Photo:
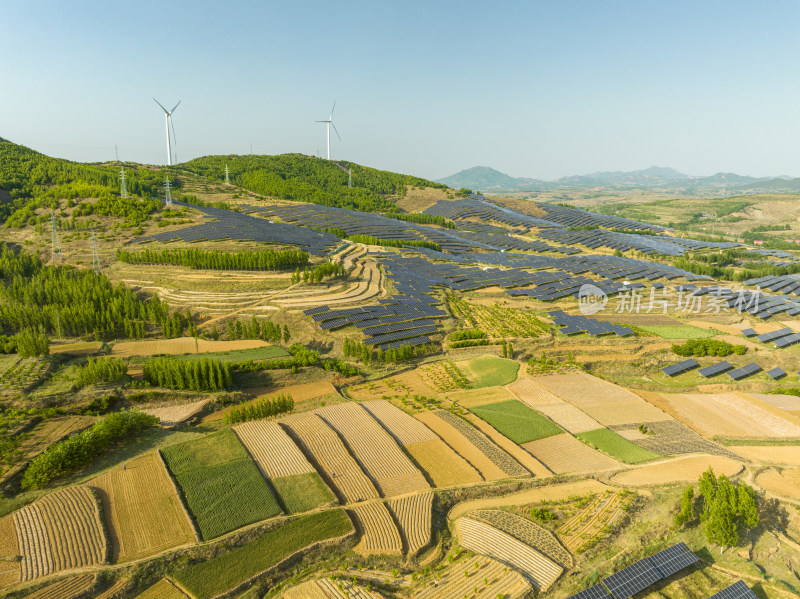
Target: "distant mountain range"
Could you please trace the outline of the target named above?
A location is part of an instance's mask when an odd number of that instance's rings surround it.
[[[596,188],[643,189],[655,189],[683,193],[747,193],[762,192],[785,193],[800,192],[800,180],[787,177],[772,177],[758,178],[730,173],[720,173],[705,177],[691,177],[674,169],[654,166],[646,169],[634,171],[611,171],[564,177],[551,181],[513,177],[489,167],[476,166],[436,181],[454,188],[468,188],[485,192],[509,192],[542,191],[571,188],[588,189]]]

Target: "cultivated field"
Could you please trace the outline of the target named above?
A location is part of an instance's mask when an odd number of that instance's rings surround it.
[[[20,549],[18,544],[16,528],[13,515],[8,515],[0,519],[0,590],[21,581]]]
[[[415,443],[405,446],[406,451],[410,454],[419,467],[425,472],[436,487],[444,487],[464,485],[480,482],[484,480],[479,471],[457,453],[443,441],[437,438],[436,440]]]
[[[576,554],[581,552],[588,545],[607,527],[613,525],[619,516],[623,502],[623,496],[621,492],[607,491],[599,494],[590,502],[562,524],[558,531],[559,537],[568,550]]]
[[[232,428],[266,478],[274,478],[316,472],[297,446],[276,421],[257,420],[243,423]]]
[[[352,402],[328,406],[315,410],[316,414],[329,424],[344,440],[355,457],[383,497],[400,495],[429,488],[428,484],[420,472],[403,453],[394,440],[368,412],[358,404]]]
[[[523,402],[535,409],[539,409],[539,406],[563,404],[564,400],[540,384],[542,377],[523,376],[505,387],[509,391]]]
[[[502,563],[489,557],[478,555],[463,563],[457,562],[447,568],[440,576],[437,583],[428,583],[425,588],[414,595],[414,599],[461,599],[465,596],[475,599],[523,599],[532,589],[530,583],[517,571],[509,568]]]
[[[516,399],[513,395],[503,387],[491,387],[480,389],[470,389],[451,392],[446,395],[447,399],[464,407],[469,409],[476,406],[480,406]]]
[[[337,581],[326,579],[313,580],[288,589],[282,593],[282,599],[382,599],[380,595],[372,591],[367,591],[365,588],[354,585],[347,579],[343,578]]]
[[[137,595],[135,599],[188,599],[188,596],[167,578],[163,578],[143,592]]]
[[[210,539],[250,523],[266,519],[276,515],[281,511],[266,482],[232,430],[225,429],[194,440],[169,446],[161,450],[168,467],[179,484],[203,538]]]
[[[766,491],[785,497],[797,500],[800,499],[800,468],[792,468],[782,470],[770,469],[759,474],[756,478],[756,484]]]
[[[512,400],[471,408],[472,412],[496,429],[502,434],[516,443],[521,444],[555,435],[561,434],[563,431],[551,421],[517,400]]]
[[[735,453],[758,464],[773,464],[791,466],[800,466],[800,446],[735,446]]]
[[[463,417],[491,441],[495,443],[498,447],[507,453],[524,468],[536,476],[544,477],[552,475],[552,472],[548,469],[521,446],[506,437],[485,421],[471,413],[467,413]]]
[[[638,425],[621,425],[609,427],[611,430],[641,447],[657,454],[668,455],[673,455],[695,453],[705,453],[715,455],[722,455],[734,458],[739,458],[736,454],[702,437],[683,423],[676,420],[645,422]],[[647,432],[643,434],[638,426],[644,426]]]
[[[464,516],[455,521],[456,533],[462,546],[467,549],[496,559],[513,567],[522,572],[539,592],[545,591],[556,581],[563,571],[562,567],[531,547],[502,531],[484,522]]]
[[[400,534],[386,506],[380,501],[373,501],[355,506],[351,511],[361,538],[359,544],[353,549],[362,555],[383,554],[402,554],[403,546]]]
[[[404,446],[419,443],[438,440],[437,436],[422,423],[385,400],[374,400],[360,404],[394,437],[397,442]]]
[[[619,462],[591,448],[567,433],[539,440],[522,445],[526,450],[555,474],[603,471],[623,467]]]
[[[629,464],[636,464],[658,458],[659,455],[635,444],[612,431],[606,428],[602,428],[597,430],[577,434],[576,437],[589,445],[611,456],[616,459]]]
[[[167,427],[172,427],[187,421],[202,411],[211,400],[205,399],[199,401],[181,405],[156,408],[143,408],[141,411],[156,417],[161,425]]]
[[[743,467],[742,463],[723,456],[691,456],[675,458],[669,461],[656,463],[639,467],[614,475],[610,482],[615,485],[628,486],[643,486],[696,481],[701,474],[711,466],[717,475],[724,474],[729,477],[733,476],[742,471]]]
[[[484,356],[478,358],[455,363],[455,365],[469,381],[470,387],[474,389],[507,385],[515,381],[521,364],[512,360],[490,356]]]
[[[416,369],[416,374],[424,386],[419,387],[421,393],[443,393],[457,391],[461,389],[466,389],[469,387],[468,382],[458,368],[453,365],[449,360],[445,360],[423,365]],[[408,375],[405,376],[401,375],[395,378],[401,381],[407,381],[412,383],[410,389],[415,390],[414,382],[412,377]]]
[[[157,452],[153,452],[126,463],[125,469],[118,467],[88,482],[102,500],[103,510],[112,547],[112,560],[117,561],[127,561],[158,553],[171,548],[195,543],[196,536],[190,520],[184,509],[174,484]]]
[[[23,582],[65,570],[101,564],[107,560],[107,545],[97,499],[88,487],[68,487],[49,494],[13,513],[14,522],[20,547],[21,563],[21,578]]]
[[[189,337],[148,341],[130,341],[115,343],[112,349],[112,355],[120,357],[146,356],[163,354],[172,355],[219,352],[264,347],[268,345],[265,341],[256,340],[214,341]]]
[[[431,491],[393,499],[387,502],[388,508],[394,516],[399,525],[401,534],[404,538],[408,553],[413,555],[431,543],[432,527],[432,511],[434,495]]]
[[[523,377],[506,387],[523,402],[532,408],[544,414],[564,429],[573,434],[599,429],[602,425],[578,408],[565,401],[539,384],[535,377]]]
[[[378,492],[357,463],[349,453],[338,436],[320,417],[312,412],[283,419],[281,423],[302,445],[319,467],[326,480],[346,503],[352,503],[378,497]]]
[[[63,579],[48,585],[26,596],[26,599],[72,599],[83,596],[93,587],[96,579],[96,574],[85,574]]]

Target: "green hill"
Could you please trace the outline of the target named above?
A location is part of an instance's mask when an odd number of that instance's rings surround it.
[[[489,167],[477,166],[459,172],[453,175],[437,180],[441,183],[454,188],[465,188],[477,190],[503,189],[507,190],[524,188],[531,190],[536,188],[541,182],[534,179],[513,177]]]

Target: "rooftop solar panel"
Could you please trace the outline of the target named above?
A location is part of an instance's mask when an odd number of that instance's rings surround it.
[[[757,599],[757,595],[742,581],[741,580],[711,596],[707,599]]]

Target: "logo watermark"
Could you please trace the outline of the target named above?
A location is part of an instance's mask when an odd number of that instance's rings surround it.
[[[596,286],[591,284],[585,284],[580,287],[578,296],[579,308],[582,315],[587,316],[600,312],[605,309],[608,302],[608,296],[603,290]]]
[[[653,313],[667,314],[670,310],[687,314],[719,314],[723,308],[736,309],[739,313],[746,312],[753,314],[759,311],[760,289],[754,291],[740,290],[736,292],[716,289],[710,292],[698,293],[694,290],[680,289],[675,290],[652,287],[648,291],[637,287],[622,290],[614,299],[612,307],[614,313],[648,314]],[[585,284],[580,287],[578,294],[579,311],[582,315],[587,316],[603,311],[609,305],[609,298],[606,292],[592,284]]]

